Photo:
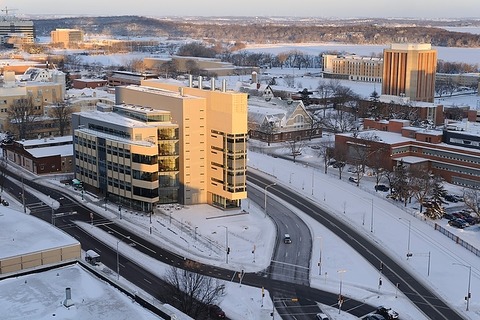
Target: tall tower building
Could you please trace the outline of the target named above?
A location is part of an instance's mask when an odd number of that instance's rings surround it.
[[[432,49],[430,44],[392,44],[389,49],[384,49],[382,91],[382,95],[389,95],[407,97],[414,101],[434,102],[435,83],[435,79],[437,60],[437,54],[436,50]]]

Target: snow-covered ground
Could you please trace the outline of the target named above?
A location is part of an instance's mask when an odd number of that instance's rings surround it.
[[[271,175],[279,183],[287,185],[317,202],[328,211],[344,220],[382,247],[453,306],[468,319],[480,318],[480,306],[478,289],[480,285],[480,268],[479,258],[433,229],[431,221],[425,221],[414,208],[415,203],[406,208],[385,198],[385,194],[373,192],[374,181],[368,177],[363,178],[359,187],[347,181],[349,174],[345,172],[345,178],[340,181],[331,167],[326,176],[321,169],[316,169],[259,153],[249,152],[249,168]],[[243,208],[237,212],[221,212],[207,205],[191,206],[163,206],[156,210],[151,225],[149,216],[122,210],[122,220],[119,219],[118,207],[109,203],[106,212],[101,201],[86,193],[84,203],[101,215],[105,215],[113,220],[185,257],[237,271],[255,272],[268,266],[276,234],[274,226],[257,205],[247,200],[243,202]],[[374,305],[387,305],[398,311],[403,319],[426,319],[393,285],[384,279],[382,286],[378,287],[379,274],[376,266],[372,266],[322,226],[303,214],[299,213],[309,226],[314,240],[310,272],[311,286],[337,293],[342,280],[344,294]],[[272,307],[268,294],[262,301],[260,289],[241,285],[237,277],[227,284],[227,291],[218,303],[231,319],[267,319]],[[131,246],[121,243],[120,250],[122,254],[152,270],[161,277],[168,267],[138,254]],[[473,226],[460,231],[448,226],[445,221],[439,221],[450,231],[456,233],[476,247],[480,247],[480,226]],[[116,239],[91,225],[79,223],[82,228],[116,248]],[[470,311],[466,312],[464,298],[467,292],[469,266],[472,270]],[[343,311],[340,315],[334,306],[321,306],[334,319],[349,319]],[[317,163],[321,162],[310,148],[305,148],[300,159]],[[232,251],[226,264],[224,249],[227,239]],[[58,181],[46,178],[45,183],[60,187],[65,187]],[[409,242],[413,257],[407,260],[405,256]],[[320,276],[317,264],[322,251],[322,268]],[[276,153],[288,152],[282,147],[276,146]],[[447,186],[452,191],[461,192],[453,186]],[[19,203],[12,201],[13,205],[20,207]],[[81,200],[81,195],[76,193],[77,199]],[[150,226],[154,230],[149,234]]]

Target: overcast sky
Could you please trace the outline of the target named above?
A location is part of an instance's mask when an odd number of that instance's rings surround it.
[[[463,0],[449,1],[427,0],[405,0],[398,2],[394,2],[386,0],[343,0],[340,6],[333,2],[324,2],[316,0],[304,0],[290,1],[282,0],[273,2],[252,0],[232,1],[205,0],[201,1],[143,0],[132,1],[120,0],[94,0],[72,1],[46,0],[0,0],[0,7],[15,10],[11,12],[17,15],[42,14],[96,15],[131,15],[158,16],[287,16],[310,17],[337,17],[341,18],[354,17],[398,17],[451,18],[480,17],[478,0]]]

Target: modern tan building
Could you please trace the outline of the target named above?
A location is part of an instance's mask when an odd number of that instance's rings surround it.
[[[346,79],[354,81],[373,82],[382,82],[383,60],[375,57],[364,57],[352,55],[346,56],[330,55],[326,54],[322,56],[323,62],[323,76],[326,78],[333,78]]]
[[[436,68],[437,64],[437,54],[436,50],[432,49],[430,44],[392,44],[389,49],[384,49],[383,66],[382,95],[389,95],[407,97],[413,101],[434,102]]]
[[[58,29],[51,31],[51,44],[61,44],[65,48],[78,47],[78,45],[84,41],[84,35],[83,31],[76,29]]]
[[[142,82],[141,86],[116,87],[116,100],[117,104],[125,103],[170,112],[173,123],[178,125],[178,173],[179,193],[178,202],[184,204],[195,204],[208,203],[223,208],[232,208],[240,206],[241,200],[246,198],[247,138],[247,95],[226,90],[226,82],[222,83],[221,88],[217,88],[212,80],[210,90],[194,89],[190,80],[189,86],[162,82],[158,80],[147,80]],[[159,154],[159,167],[163,166]]]

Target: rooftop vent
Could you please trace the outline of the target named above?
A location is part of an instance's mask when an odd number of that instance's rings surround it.
[[[73,300],[71,298],[71,288],[67,287],[66,290],[66,298],[63,303],[64,306],[68,308],[74,305]]]

